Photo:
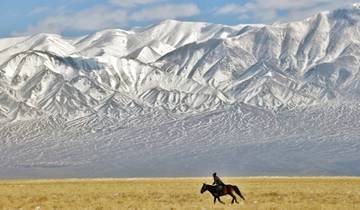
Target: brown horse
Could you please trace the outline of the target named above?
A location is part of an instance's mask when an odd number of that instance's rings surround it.
[[[220,196],[230,195],[233,198],[231,203],[233,204],[235,200],[236,203],[238,203],[236,197],[233,192],[234,192],[238,195],[244,200],[245,200],[238,187],[234,185],[228,185],[218,186],[208,185],[204,183],[201,189],[201,193],[203,193],[206,191],[208,191],[213,195],[214,199],[214,205],[216,202],[216,198],[220,203],[224,204],[225,203],[220,200]]]

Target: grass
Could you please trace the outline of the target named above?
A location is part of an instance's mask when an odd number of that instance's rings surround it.
[[[203,182],[211,183],[211,178],[180,179],[146,179],[128,180],[124,179],[60,180],[26,180],[0,181],[0,210],[31,209],[92,209],[97,210],[104,209],[131,209],[135,210],[152,209],[160,210],[191,209],[197,210],[208,209],[224,210],[232,209],[267,210],[341,210],[360,210],[360,178],[323,177],[303,178],[293,178],[281,177],[277,178],[265,177],[257,178],[224,178],[224,182],[238,185],[247,200],[234,205],[230,205],[231,197],[221,197],[227,203],[213,205],[213,197],[207,192],[200,195],[200,189]]]

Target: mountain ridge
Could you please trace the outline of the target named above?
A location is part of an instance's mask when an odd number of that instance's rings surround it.
[[[64,113],[78,111],[84,114],[80,104],[84,105],[87,109],[96,111],[96,105],[115,94],[131,95],[130,99],[144,108],[173,107],[180,112],[191,110],[196,112],[216,109],[219,106],[242,103],[274,111],[291,108],[302,108],[316,104],[327,104],[339,100],[356,98],[358,90],[358,76],[360,33],[360,10],[355,7],[329,12],[323,12],[301,21],[285,23],[276,23],[269,25],[246,25],[230,26],[200,22],[183,22],[172,20],[167,20],[146,28],[127,31],[119,29],[111,29],[72,39],[65,39],[58,35],[50,34],[38,34],[33,36],[0,40],[0,68],[1,94],[19,103],[24,103],[45,115],[50,114],[43,107],[30,102],[35,100],[36,91],[42,90],[45,98],[37,100],[56,102],[56,94],[50,97],[51,88],[59,86],[65,82],[67,87],[78,93],[82,101],[66,98],[80,110],[65,109]],[[77,77],[84,77],[95,87],[88,87],[90,91],[81,91],[83,85],[73,80],[87,82]],[[40,69],[47,69],[53,74],[47,82]],[[0,107],[9,107],[6,103],[0,101]],[[1,108],[2,115],[8,115]],[[27,89],[26,93],[21,91]]]

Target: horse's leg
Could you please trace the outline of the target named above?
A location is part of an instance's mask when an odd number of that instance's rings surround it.
[[[231,193],[232,194],[228,194],[232,197],[232,203],[231,201],[232,205],[234,202],[238,203],[238,202],[235,195]]]
[[[220,197],[217,197],[218,201],[223,204],[226,204],[224,202],[220,200]]]
[[[216,197],[214,195],[214,205],[216,202]]]
[[[234,202],[238,203],[238,202],[235,195],[234,196],[233,190],[235,189],[231,188],[227,191],[227,194],[231,196],[232,198],[232,199],[231,203],[234,204]]]
[[[234,196],[234,199],[237,204],[239,203],[237,200],[236,196]]]

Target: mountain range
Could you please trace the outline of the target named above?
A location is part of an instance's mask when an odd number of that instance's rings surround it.
[[[95,172],[95,176],[173,175],[187,167],[196,175],[203,175],[201,171],[211,170],[208,160],[219,161],[220,168],[232,175],[244,170],[251,174],[346,174],[360,174],[360,168],[351,168],[357,160],[353,155],[360,151],[360,145],[356,130],[360,117],[358,113],[360,90],[360,8],[356,6],[329,12],[322,12],[301,21],[263,25],[259,24],[230,26],[209,23],[166,20],[155,25],[131,30],[109,29],[81,37],[69,38],[54,34],[44,34],[0,39],[0,121],[3,125],[0,131],[0,136],[3,143],[0,147],[3,172],[0,176],[8,177],[15,173],[22,174],[29,168],[25,176],[43,176],[43,169],[49,174],[54,170],[54,176],[59,176],[62,167],[70,170],[63,176],[87,176],[95,166],[105,174]],[[238,166],[238,170],[230,170],[231,161],[226,161],[225,150],[237,153],[232,160],[240,157],[247,160]],[[278,157],[277,164],[270,163],[267,157]],[[316,160],[318,165],[308,164],[310,156]],[[103,167],[116,159],[119,165]],[[180,156],[185,161],[172,165]],[[140,150],[149,156],[137,155]],[[81,169],[78,173],[72,173],[74,168]],[[198,161],[191,166],[192,157]],[[149,165],[149,160],[159,164]],[[274,149],[268,152],[266,145]],[[299,152],[295,148],[308,151]],[[310,136],[316,139],[309,142]]]

